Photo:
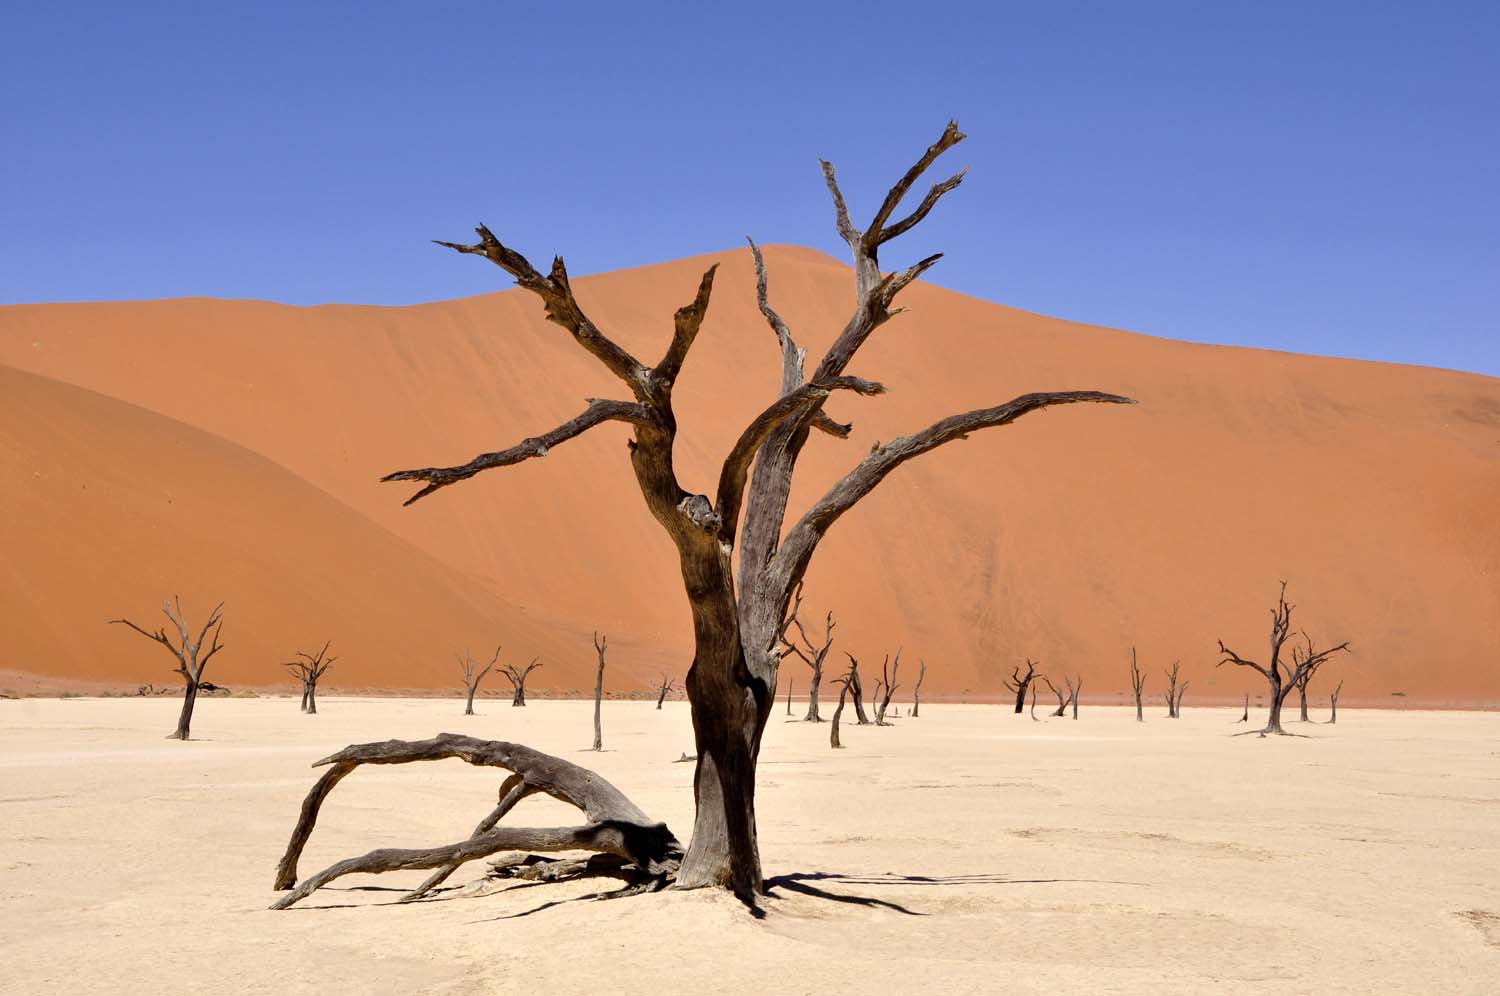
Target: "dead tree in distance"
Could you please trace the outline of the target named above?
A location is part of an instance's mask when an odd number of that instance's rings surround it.
[[[1035,715],[1036,709],[1037,689],[1033,683],[1030,690],[1030,717],[1035,722],[1041,722]]]
[[[1337,708],[1338,700],[1344,680],[1340,680],[1339,684],[1334,688],[1330,695],[1330,703],[1331,713],[1327,724],[1335,724],[1337,717]]]
[[[1083,683],[1081,674],[1075,680],[1064,674],[1064,678],[1068,691],[1068,701],[1071,707],[1072,717],[1075,721],[1078,717],[1079,697]]]
[[[1058,705],[1055,711],[1048,715],[1052,717],[1058,717],[1065,716],[1068,703],[1068,701],[1063,692],[1052,683],[1049,678],[1044,675],[1040,678],[1055,695],[1058,700]]]
[[[1304,629],[1301,633],[1305,644],[1304,648],[1292,647],[1294,670],[1301,671],[1301,676],[1294,683],[1299,695],[1300,721],[1309,723],[1308,704],[1308,687],[1313,677],[1321,666],[1328,659],[1325,657],[1320,659],[1310,667],[1302,667],[1303,663],[1317,656],[1313,642]]]
[[[858,661],[852,654],[846,651],[845,653],[850,662],[850,668],[846,675],[849,680],[849,697],[853,704],[856,715],[856,725],[869,725],[870,721],[864,709],[862,693],[862,684],[858,669]]]
[[[525,684],[527,679],[532,671],[544,666],[539,657],[535,657],[523,668],[517,668],[514,664],[509,664],[502,667],[501,672],[512,685],[513,689],[512,707],[523,707],[527,706]]]
[[[879,395],[881,385],[844,373],[863,343],[900,310],[895,298],[941,258],[933,254],[902,270],[883,272],[878,252],[884,244],[915,227],[962,178],[962,173],[935,185],[910,215],[894,219],[902,199],[942,153],[964,139],[954,122],[890,190],[863,232],[854,225],[830,163],[822,167],[834,203],[837,228],[854,254],[855,304],[851,317],[810,375],[803,377],[804,352],[767,298],[765,265],[754,243],[758,303],[780,346],[782,373],[776,399],[746,427],[724,462],[714,497],[684,490],[674,471],[673,449],[678,426],[671,393],[708,308],[716,268],[705,272],[693,301],[676,313],[671,344],[655,366],[640,361],[592,322],[577,299],[560,256],[545,275],[481,225],[474,244],[441,243],[499,266],[542,302],[548,316],[620,381],[633,400],[596,399],[578,416],[551,431],[460,465],[398,471],[384,480],[422,482],[407,504],[484,471],[544,455],[562,443],[604,423],[623,422],[632,432],[629,459],[646,506],[676,547],[693,620],[696,654],[686,682],[697,744],[695,828],[675,883],[680,887],[722,886],[749,895],[763,888],[755,825],[754,785],[761,738],[772,707],[780,658],[777,645],[793,590],[829,529],[903,463],[984,428],[1008,425],[1034,411],[1074,403],[1129,404],[1131,399],[1097,391],[1041,392],[941,420],[915,434],[877,445],[788,528],[784,521],[795,467],[812,430],[847,439],[851,428],[830,418],[823,408],[832,392]]]
[[[126,619],[110,620],[111,624],[122,624],[167,648],[178,661],[177,672],[184,680],[184,698],[176,729],[166,738],[187,741],[190,737],[190,726],[195,702],[202,683],[202,675],[210,659],[223,648],[219,641],[222,624],[221,616],[223,603],[219,603],[211,612],[196,638],[192,636],[178,597],[174,595],[172,601],[163,603],[163,611],[178,632],[178,640],[175,645],[162,627],[151,632]],[[203,644],[211,627],[214,631],[209,647],[204,651]]]
[[[1132,645],[1131,652],[1131,680],[1136,710],[1136,717],[1138,722],[1144,722],[1143,707],[1143,692],[1145,680],[1145,673],[1138,665],[1136,655],[1136,648]]]
[[[1013,668],[1013,676],[1004,682],[1004,687],[1016,694],[1014,713],[1022,714],[1026,699],[1027,691],[1036,677],[1035,662],[1028,658],[1024,661],[1027,669],[1025,676],[1021,674],[1019,666]]]
[[[1164,697],[1169,710],[1168,718],[1180,718],[1180,707],[1182,697],[1188,685],[1186,681],[1180,681],[1180,661],[1174,661],[1172,668],[1164,672],[1169,680],[1169,688]]]
[[[788,678],[786,700],[786,716],[792,716],[792,705],[793,679],[789,676]]]
[[[302,683],[302,695],[301,712],[309,714],[316,714],[316,689],[318,681],[338,658],[326,656],[332,641],[328,641],[315,655],[300,651],[296,652],[300,660],[283,664]]]
[[[830,731],[830,746],[835,749],[842,748],[839,733],[839,726],[842,713],[850,692],[852,682],[853,668],[844,676],[834,680],[840,689],[838,701],[832,717]]]
[[[502,647],[498,646],[490,662],[481,669],[476,672],[478,665],[467,650],[457,658],[460,666],[462,678],[466,691],[466,704],[464,715],[474,715],[473,703],[479,684],[497,662]]]
[[[594,700],[594,737],[591,750],[596,751],[602,750],[601,706],[602,701],[603,681],[606,660],[607,636],[594,632],[594,643],[597,653],[598,659]]]
[[[663,673],[659,687],[656,708],[659,711],[667,697],[674,689],[675,680],[667,674]]]
[[[913,690],[913,699],[911,712],[910,714],[911,718],[919,718],[920,694],[920,689],[925,677],[926,670],[925,660],[919,658],[919,674]]]
[[[877,726],[887,726],[885,716],[896,687],[902,650],[898,648],[893,662],[887,657],[882,666],[882,690],[880,698],[875,710],[876,716],[875,722]]]
[[[1228,648],[1219,640],[1219,648],[1222,658],[1216,666],[1228,663],[1252,669],[1262,674],[1267,680],[1270,692],[1267,725],[1259,732],[1262,737],[1268,734],[1284,734],[1280,719],[1282,704],[1294,685],[1301,679],[1306,671],[1317,668],[1332,655],[1350,649],[1347,641],[1324,651],[1315,651],[1309,642],[1308,656],[1300,659],[1291,667],[1281,662],[1281,654],[1290,633],[1290,619],[1295,607],[1285,600],[1286,581],[1282,581],[1276,608],[1272,610],[1272,625],[1269,640],[1270,656],[1266,665],[1244,658]]]
[[[1244,696],[1244,705],[1242,715],[1240,719],[1235,722],[1239,723],[1247,723],[1249,719],[1249,715],[1250,693],[1247,691]]]
[[[808,710],[804,718],[805,722],[822,722],[818,706],[823,667],[833,641],[833,632],[836,624],[832,611],[827,612],[821,643],[815,643],[802,623],[799,615],[802,593],[802,586],[800,580],[794,592],[793,604],[788,617],[788,626],[784,628],[781,640],[783,657],[794,654],[801,658],[811,669]],[[787,639],[793,628],[797,632],[793,638]]]

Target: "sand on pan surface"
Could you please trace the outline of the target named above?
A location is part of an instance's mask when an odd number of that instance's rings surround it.
[[[0,931],[7,993],[851,993],[1493,993],[1500,974],[1500,772],[1496,714],[1346,711],[1337,726],[1291,724],[1307,738],[1235,738],[1237,710],[1191,710],[1174,723],[1153,707],[1144,725],[1123,709],[1085,708],[1081,718],[1035,722],[994,707],[933,705],[887,729],[844,727],[845,750],[829,750],[826,727],[772,719],[762,757],[759,802],[762,854],[773,891],[758,919],[724,894],[672,892],[605,903],[584,900],[599,884],[519,885],[485,896],[393,905],[424,873],[343,879],[289,912],[270,912],[272,874],[318,758],[348,743],[453,731],[527,743],[597,769],[685,838],[692,825],[691,766],[672,762],[692,744],[686,704],[606,703],[603,753],[590,754],[591,703],[538,701],[523,710],[487,700],[467,719],[458,700],[328,699],[308,718],[288,699],[202,701],[190,743],[167,742],[175,700],[0,700]],[[332,795],[303,859],[302,873],[378,846],[421,846],[461,839],[492,805],[501,774],[451,762],[356,771]],[[508,819],[541,825],[576,821],[570,809],[530,799]],[[475,862],[452,880],[467,883],[483,871]]]

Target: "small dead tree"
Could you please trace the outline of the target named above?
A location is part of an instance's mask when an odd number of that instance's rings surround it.
[[[1136,648],[1132,645],[1131,652],[1131,681],[1136,709],[1136,717],[1138,722],[1144,722],[1143,707],[1143,692],[1145,680],[1144,671],[1137,665]]]
[[[1250,695],[1247,691],[1244,696],[1244,706],[1242,714],[1239,720],[1235,721],[1238,723],[1247,723],[1249,719],[1249,713]]]
[[[658,691],[658,696],[656,702],[656,710],[661,710],[664,702],[669,694],[674,690],[674,679],[667,674],[663,673]]]
[[[315,655],[300,651],[296,653],[299,660],[282,665],[301,682],[302,688],[301,712],[315,715],[317,711],[315,694],[317,683],[338,658],[326,656],[332,641],[328,641]]]
[[[847,676],[849,680],[849,695],[855,710],[856,718],[856,725],[869,725],[870,721],[864,709],[862,690],[862,684],[858,669],[858,661],[852,654],[845,651],[846,655],[850,661],[850,668]]]
[[[840,719],[851,690],[854,670],[851,666],[851,671],[841,678],[836,679],[835,683],[839,686],[840,692],[837,704],[831,720],[830,737],[830,746],[835,749],[842,748],[839,733]]]
[[[1022,676],[1019,666],[1013,668],[1013,676],[1004,682],[1004,687],[1016,695],[1014,710],[1015,714],[1022,714],[1028,689],[1036,677],[1035,662],[1027,658],[1024,663],[1028,671]]]
[[[490,662],[477,672],[478,663],[473,659],[468,650],[457,657],[460,666],[463,683],[466,690],[466,704],[464,715],[474,715],[473,702],[479,685],[482,680],[497,663],[501,648],[498,646]]]
[[[1316,658],[1316,652],[1312,640],[1305,631],[1301,632],[1304,642],[1304,648],[1292,648],[1294,670],[1300,672],[1301,676],[1294,683],[1299,695],[1300,722],[1309,722],[1308,703],[1308,685],[1317,671],[1327,659],[1326,657],[1319,659],[1309,667],[1303,667],[1303,663]]]
[[[1267,726],[1258,732],[1263,737],[1269,734],[1284,734],[1280,720],[1282,704],[1291,690],[1304,676],[1307,671],[1316,669],[1336,653],[1348,651],[1349,645],[1347,641],[1324,651],[1316,651],[1309,640],[1306,657],[1299,656],[1292,666],[1281,661],[1282,651],[1290,633],[1290,620],[1295,607],[1285,600],[1286,582],[1282,581],[1277,606],[1272,611],[1272,623],[1269,640],[1270,657],[1266,665],[1242,657],[1219,641],[1219,650],[1223,656],[1216,666],[1221,666],[1227,663],[1252,669],[1262,674],[1267,680],[1270,692]]]
[[[530,673],[534,670],[544,666],[539,657],[535,657],[523,668],[518,668],[512,664],[503,666],[501,671],[513,687],[512,707],[523,707],[527,706],[525,684]]]
[[[1044,675],[1039,677],[1057,697],[1058,702],[1057,709],[1048,715],[1051,717],[1060,717],[1066,715],[1067,704],[1067,699],[1062,691],[1057,688],[1050,680],[1051,679]]]
[[[793,679],[789,676],[787,685],[786,706],[786,715],[791,717],[792,711]]]
[[[911,718],[919,718],[920,694],[920,689],[925,677],[926,669],[925,660],[919,658],[919,675],[916,681],[913,691],[913,699],[912,708],[910,714]]]
[[[591,751],[602,751],[602,738],[601,709],[603,686],[603,680],[606,660],[607,636],[594,632],[594,644],[598,656],[598,660],[594,701],[594,737]]]
[[[781,636],[781,658],[794,654],[810,667],[811,673],[808,709],[803,721],[810,722],[823,722],[819,710],[819,696],[824,664],[833,642],[833,633],[836,623],[832,611],[826,613],[824,631],[821,642],[814,642],[801,622],[799,614],[802,596],[802,585],[800,581],[794,591],[793,604]],[[789,639],[788,635],[794,630],[796,635]]]
[[[1335,724],[1337,717],[1337,705],[1343,682],[1341,679],[1339,683],[1330,694],[1330,705],[1331,713],[1327,724]]]
[[[1180,718],[1180,708],[1182,697],[1188,685],[1187,681],[1180,681],[1180,661],[1174,661],[1172,668],[1164,672],[1169,680],[1169,687],[1164,697],[1169,710],[1168,718]]]
[[[1036,709],[1037,689],[1033,684],[1030,690],[1030,717],[1035,722],[1040,722],[1036,715]]]
[[[1078,719],[1079,695],[1084,682],[1080,674],[1075,680],[1064,675],[1064,679],[1068,690],[1068,700],[1074,721]]]
[[[176,671],[184,680],[184,698],[176,729],[166,738],[187,741],[190,737],[190,727],[194,706],[202,683],[202,675],[210,659],[223,648],[219,641],[223,603],[219,603],[211,612],[196,638],[192,636],[178,597],[174,595],[172,601],[163,603],[163,611],[179,634],[175,645],[163,627],[151,632],[126,619],[111,620],[110,624],[123,624],[169,650],[178,661]],[[214,631],[209,647],[204,651],[203,644],[211,627]]]
[[[888,655],[882,666],[882,677],[880,697],[876,709],[876,717],[875,722],[877,726],[887,726],[885,719],[890,702],[896,688],[902,650],[898,648],[893,662]]]

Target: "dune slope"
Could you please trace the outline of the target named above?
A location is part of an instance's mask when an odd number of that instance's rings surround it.
[[[1198,698],[1236,699],[1256,675],[1213,670],[1216,637],[1250,656],[1261,655],[1278,579],[1289,579],[1297,618],[1320,643],[1352,639],[1358,654],[1335,665],[1349,703],[1498,704],[1500,691],[1500,380],[1447,371],[1181,343],[1051,319],[918,284],[902,300],[911,310],[879,331],[850,371],[888,384],[885,398],[835,400],[829,410],[857,427],[847,442],[819,436],[810,443],[792,506],[803,508],[876,442],[915,430],[944,415],[1036,390],[1099,388],[1139,398],[1136,408],[1081,406],[1039,414],[948,447],[901,469],[828,536],[808,578],[809,613],[837,612],[839,643],[869,665],[899,646],[930,665],[925,694],[992,696],[1016,659],[1032,655],[1049,671],[1083,673],[1088,694],[1123,690],[1132,643],[1153,675],[1180,657]],[[682,674],[691,648],[674,554],[636,495],[625,457],[626,429],[608,425],[522,466],[489,473],[403,510],[406,486],[375,483],[392,469],[459,462],[553,427],[618,386],[520,291],[399,308],[195,300],[0,308],[0,362],[145,407],[266,457],[519,611],[542,631],[501,635],[521,653],[542,652],[543,638],[579,642],[567,667],[586,674],[588,629],[603,628],[620,640],[621,679],[642,682],[659,666]],[[778,375],[774,340],[756,311],[748,252],[731,252],[576,280],[579,297],[599,325],[636,354],[654,362],[669,341],[672,310],[689,300],[705,265],[722,263],[710,315],[679,384],[679,472],[687,487],[709,492],[721,458],[742,426],[769,401]],[[838,333],[853,298],[848,268],[810,249],[770,248],[771,297],[814,356]],[[114,634],[86,634],[64,655],[7,644],[3,655],[38,670],[92,674]],[[129,574],[125,560],[96,578],[146,605],[175,580]],[[100,513],[84,506],[39,509],[34,529],[62,536]],[[432,642],[434,623],[413,608],[388,624],[413,645]],[[344,596],[368,617],[393,615],[390,604],[344,577]],[[27,609],[66,629],[75,610],[30,597]],[[308,606],[310,629],[345,639],[344,622]],[[432,670],[413,668],[402,684],[424,684]]]

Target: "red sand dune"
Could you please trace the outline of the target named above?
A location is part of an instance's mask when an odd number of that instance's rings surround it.
[[[290,651],[331,637],[346,662],[328,688],[452,686],[453,650],[505,642],[508,655],[547,658],[541,688],[586,688],[592,663],[591,628],[611,634],[614,689],[643,688],[660,668],[682,674],[690,656],[687,610],[670,545],[643,507],[626,464],[624,427],[606,426],[525,465],[486,474],[403,509],[410,487],[376,483],[392,469],[459,462],[550,428],[617,386],[520,290],[402,308],[190,300],[0,307],[0,456],[3,485],[0,669],[127,683],[166,678],[164,652],[102,620],[124,613],[144,617],[173,589],[198,610],[226,598],[225,650],[209,675],[228,683],[272,683]],[[1098,388],[1139,398],[1137,408],[1078,406],[1037,414],[909,463],[831,532],[808,575],[807,609],[839,616],[836,647],[874,665],[898,645],[930,665],[925,693],[994,697],[1018,658],[1085,676],[1086,694],[1124,690],[1131,644],[1152,673],[1179,657],[1193,685],[1187,700],[1236,699],[1256,674],[1212,670],[1217,636],[1249,656],[1262,655],[1278,579],[1289,579],[1296,620],[1321,642],[1352,639],[1356,654],[1333,664],[1350,703],[1500,705],[1500,380],[1466,373],[1175,342],[1051,319],[918,284],[902,298],[911,311],[876,333],[850,371],[888,384],[882,399],[835,398],[829,411],[856,424],[851,440],[813,439],[792,504],[800,510],[877,441],[1031,390]],[[723,263],[709,318],[679,385],[679,472],[687,487],[707,491],[735,434],[769,400],[778,376],[774,339],[755,310],[748,252],[729,252],[577,280],[578,295],[598,324],[643,358],[656,359],[707,263]],[[842,327],[853,298],[848,268],[810,249],[770,248],[771,297],[813,355]]]

